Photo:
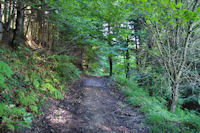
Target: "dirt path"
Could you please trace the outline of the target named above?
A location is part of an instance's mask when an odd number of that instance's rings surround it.
[[[70,88],[69,93],[65,96],[64,100],[56,100],[50,99],[47,105],[44,107],[42,116],[35,121],[32,126],[33,127],[31,131],[27,131],[25,132],[38,133],[134,133],[146,133],[147,129],[142,122],[143,116],[135,110],[127,105],[123,100],[122,96],[118,92],[114,92],[111,86],[107,85],[109,79],[101,77],[87,77],[78,81]]]

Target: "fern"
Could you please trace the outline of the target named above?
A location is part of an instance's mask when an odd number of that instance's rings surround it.
[[[38,107],[35,105],[30,105],[30,108],[33,112],[38,113]]]
[[[47,89],[54,98],[59,99],[63,99],[62,93],[56,89],[55,88],[51,83],[46,83],[42,84],[43,91],[44,90],[46,90]]]
[[[6,78],[11,78],[12,73],[13,74],[11,70],[7,64],[2,61],[0,61],[0,88],[8,89],[7,88],[9,87],[4,83]]]
[[[34,79],[36,80],[33,80],[33,87],[37,89],[40,87],[40,83],[38,79]]]
[[[127,101],[133,105],[134,106],[139,106],[141,112],[145,113],[146,117],[146,121],[150,126],[151,124],[151,132],[184,132],[182,131],[189,132],[195,132],[200,131],[200,117],[194,113],[183,110],[179,108],[178,108],[176,112],[174,113],[169,112],[165,106],[166,102],[165,100],[161,98],[149,97],[146,91],[142,88],[136,88],[137,84],[130,84],[130,86],[125,86],[128,88],[124,90],[124,92],[127,96]],[[124,81],[122,81],[123,86],[124,85]],[[119,83],[121,83],[120,81],[119,79]],[[177,128],[174,127],[176,126]]]
[[[12,52],[8,50],[2,50],[0,47],[0,55],[8,55],[9,58],[5,59],[5,61],[0,61],[0,117],[2,120],[0,127],[6,126],[9,129],[13,131],[17,128],[26,127],[30,128],[30,125],[32,121],[34,114],[39,113],[39,108],[44,102],[46,98],[50,96],[56,99],[63,99],[62,91],[66,90],[66,84],[70,81],[75,79],[79,77],[79,72],[71,62],[71,59],[67,56],[62,56],[58,55],[47,58],[42,59],[36,54],[32,55],[31,51],[20,48],[20,51]],[[13,66],[8,66],[9,62],[12,62]],[[40,94],[44,95],[41,97],[38,95]]]
[[[11,76],[13,73],[7,64],[2,61],[0,61],[0,73],[10,78],[11,78]]]

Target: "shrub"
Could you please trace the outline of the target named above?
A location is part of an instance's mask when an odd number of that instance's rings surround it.
[[[79,72],[71,62],[69,56],[56,56],[51,58],[41,57],[37,55],[37,51],[36,53],[31,52],[29,49],[20,47],[19,51],[14,52],[1,48],[0,49],[0,132],[7,128],[13,131],[18,128],[25,127],[30,128],[30,124],[35,114],[39,114],[39,108],[46,98],[50,96],[57,99],[62,99],[63,97],[62,93],[66,90],[66,86],[70,81],[74,80],[79,77]]]
[[[139,107],[140,107],[139,110],[145,114],[145,119],[146,123],[150,126],[150,132],[154,133],[155,132],[171,132],[169,133],[185,132],[185,133],[189,132],[193,133],[200,132],[200,119],[199,115],[195,112],[190,111],[186,110],[181,110],[183,109],[178,108],[175,113],[170,113],[172,112],[168,111],[166,105],[167,101],[161,97],[150,97],[146,91],[142,88],[138,87],[136,83],[130,80],[127,80],[126,83],[129,83],[127,84],[126,85],[124,80],[118,79],[116,76],[117,83],[121,86],[127,86],[122,88],[128,88],[122,91],[127,95],[127,102],[129,102],[132,106]]]
[[[57,73],[61,79],[65,81],[66,82],[68,82],[76,79],[79,78],[79,74],[80,74],[79,70],[70,62],[70,57],[65,55],[56,55],[51,57],[50,57],[49,61],[50,61],[53,67],[51,69],[56,72],[57,72]]]

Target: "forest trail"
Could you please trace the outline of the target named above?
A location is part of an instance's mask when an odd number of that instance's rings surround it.
[[[70,87],[69,92],[65,96],[63,100],[58,100],[50,99],[47,105],[43,108],[43,112],[42,116],[35,121],[32,125],[32,129],[25,132],[38,133],[99,133],[145,133],[149,130],[142,124],[143,115],[139,114],[135,109],[129,106],[125,103],[123,99],[123,95],[113,89],[108,83],[108,78],[102,77],[96,77],[88,76],[90,77],[85,77],[77,81],[74,85]]]

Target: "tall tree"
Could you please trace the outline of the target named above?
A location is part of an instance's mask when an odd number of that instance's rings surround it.
[[[193,36],[197,33],[196,31],[199,27],[199,19],[198,10],[199,4],[198,0],[186,1],[187,0],[179,1],[175,0],[169,1],[162,0],[160,1],[154,0],[150,3],[146,1],[138,1],[139,8],[142,9],[146,17],[145,23],[147,30],[151,35],[152,40],[154,40],[155,47],[154,48],[156,56],[160,57],[158,59],[168,76],[166,77],[169,81],[170,92],[171,92],[169,104],[170,104],[170,109],[173,113],[176,109],[180,86],[180,85],[184,78],[183,76],[187,75],[186,70],[191,66],[187,63],[188,61],[188,55],[193,48],[194,44],[192,41]]]

